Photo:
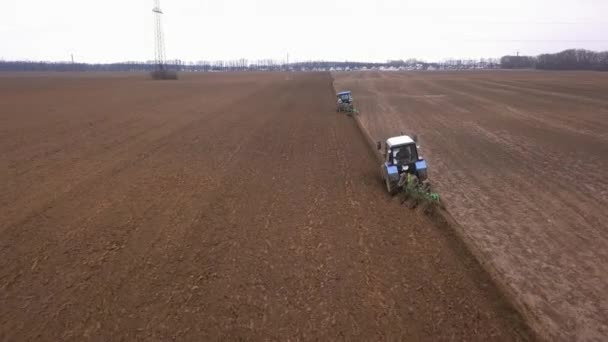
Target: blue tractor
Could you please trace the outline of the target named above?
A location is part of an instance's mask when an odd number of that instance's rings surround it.
[[[402,135],[387,139],[383,149],[384,162],[381,166],[381,175],[387,190],[391,194],[395,194],[410,182],[416,182],[420,184],[428,185],[427,167],[426,162],[419,153],[419,147],[416,141],[416,137],[412,138],[406,135]],[[382,144],[377,142],[378,150],[382,150]]]
[[[344,91],[337,93],[337,112],[343,112],[352,113],[354,110],[353,99],[351,91]]]

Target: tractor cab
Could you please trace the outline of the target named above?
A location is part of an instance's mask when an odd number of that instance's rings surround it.
[[[351,103],[353,99],[352,100],[352,95],[350,91],[345,91],[337,93],[338,102],[341,103]]]
[[[349,91],[343,91],[338,93],[337,94],[337,112],[345,112],[350,113],[354,112],[353,98],[351,92]]]
[[[419,147],[416,142],[416,139],[406,135],[402,135],[395,137],[389,138],[384,145],[383,155],[384,157],[384,164],[381,165],[381,173],[387,187],[388,193],[393,193],[405,184],[408,175],[416,176],[421,183],[427,180],[427,167],[426,162],[419,153]],[[382,149],[382,144],[378,141],[378,150]]]

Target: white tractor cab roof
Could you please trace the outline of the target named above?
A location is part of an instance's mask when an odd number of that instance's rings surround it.
[[[387,139],[386,143],[387,149],[391,149],[393,147],[405,145],[415,143],[415,141],[410,137],[406,135],[401,136],[393,137]]]

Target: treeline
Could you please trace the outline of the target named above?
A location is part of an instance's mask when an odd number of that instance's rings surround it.
[[[535,68],[536,64],[536,57],[528,56],[503,56],[500,61],[501,68],[508,69],[528,69]]]
[[[270,59],[251,61],[244,59],[226,61],[212,61],[184,62],[180,60],[172,60],[165,66],[166,70],[189,72],[213,72],[236,71],[320,71],[343,70],[456,70],[479,69],[494,69],[500,67],[500,61],[493,59],[452,59],[436,63],[430,63],[414,59],[402,60],[393,60],[382,63],[346,61],[341,62],[335,61],[311,61],[291,63],[287,63]],[[60,62],[5,61],[0,61],[0,71],[55,71],[62,72],[73,71],[150,72],[156,70],[157,66],[152,62],[131,62],[104,64],[95,64]]]
[[[272,60],[263,60],[250,62],[245,59],[230,61],[220,61],[212,62],[202,61],[191,63],[185,63],[179,64],[181,71],[203,71],[207,72],[212,71],[326,71],[337,70],[341,71],[346,70],[454,70],[477,69],[495,69],[500,67],[500,61],[497,59],[482,59],[478,60],[468,59],[452,59],[437,63],[431,63],[413,59],[405,60],[393,60],[382,63],[347,61],[311,61],[288,63]]]
[[[486,69],[521,69],[570,70],[608,70],[608,52],[599,52],[572,49],[554,54],[544,54],[537,56],[505,56],[500,59],[450,59],[439,62],[427,62],[415,59],[399,60],[391,60],[384,63],[359,62],[349,61],[340,62],[334,61],[311,61],[291,63],[269,59],[250,61],[246,59],[242,59],[227,61],[209,61],[187,62],[179,60],[171,60],[165,65],[165,69],[170,71],[193,72],[257,71],[310,71],[375,70],[463,70]],[[96,64],[61,62],[4,61],[0,61],[0,71],[99,71],[122,72],[150,72],[157,69],[157,65],[153,62],[130,62],[103,64]]]
[[[601,52],[597,52],[586,50],[575,50],[571,49],[555,54],[543,54],[537,57],[536,67],[540,69],[567,70],[599,70],[608,71],[608,51]]]
[[[0,61],[0,71],[37,71],[41,72],[50,71],[64,72],[73,71],[98,71],[119,72],[123,71],[134,72],[150,72],[156,69],[156,65],[153,63],[130,62],[103,64],[76,63],[64,62],[43,62],[21,61]],[[180,66],[174,63],[169,63],[166,68],[173,70],[179,70]]]
[[[509,69],[513,69],[532,68],[544,70],[589,70],[608,71],[608,51],[598,52],[581,49],[571,49],[553,54],[542,54],[538,56],[505,56],[501,58],[500,63],[502,68]]]

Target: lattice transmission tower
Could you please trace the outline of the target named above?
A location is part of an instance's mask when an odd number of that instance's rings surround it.
[[[162,80],[174,80],[178,79],[177,70],[169,70],[166,60],[165,50],[164,35],[162,24],[162,19],[163,13],[160,7],[160,0],[154,0],[154,7],[152,10],[154,14],[155,49],[155,67],[152,73],[153,79]]]
[[[154,7],[152,10],[154,13],[155,25],[154,29],[155,37],[155,71],[160,72],[164,72],[166,69],[166,61],[164,41],[164,37],[162,25],[162,17],[163,13],[160,7],[160,0],[154,0]]]

